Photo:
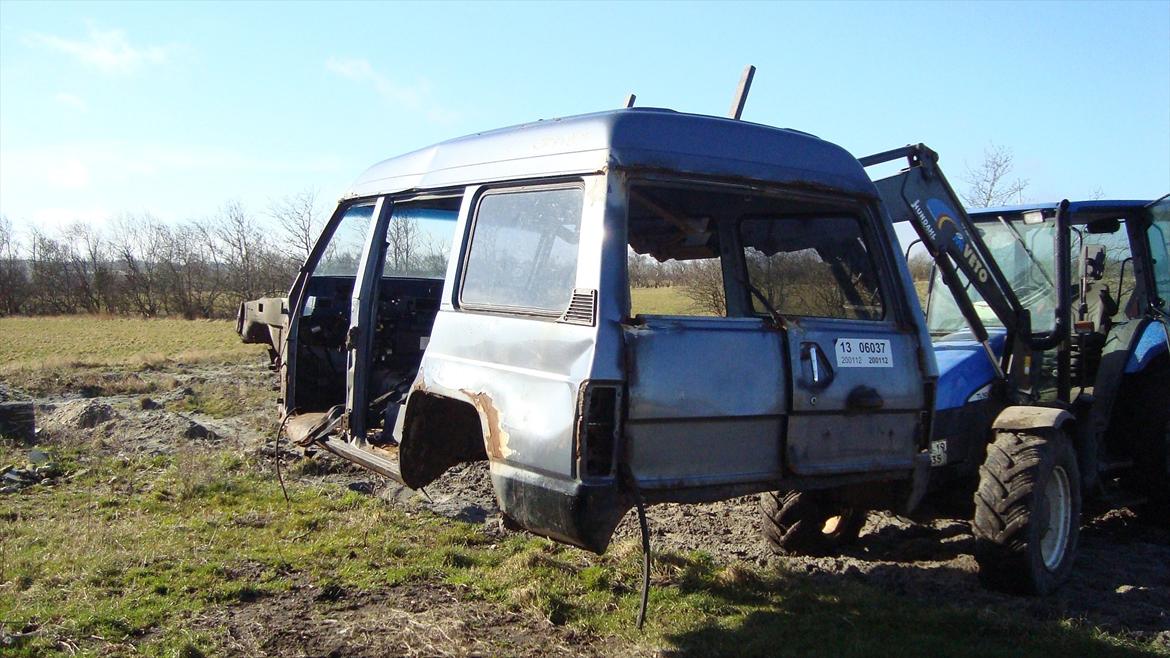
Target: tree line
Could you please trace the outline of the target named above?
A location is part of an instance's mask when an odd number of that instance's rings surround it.
[[[304,192],[273,202],[264,214],[276,222],[266,222],[236,201],[225,203],[211,218],[168,224],[147,213],[122,215],[101,228],[85,222],[76,222],[56,231],[34,227],[20,236],[10,220],[0,216],[0,315],[34,315],[96,313],[149,317],[216,318],[233,317],[240,301],[286,291],[312,247],[322,224],[314,192]]]
[[[239,301],[285,292],[313,247],[323,223],[315,192],[303,191],[273,202],[262,214],[273,222],[266,222],[236,201],[227,202],[211,218],[170,225],[146,213],[124,215],[102,228],[78,221],[57,232],[32,228],[26,236],[18,236],[11,222],[0,215],[0,316],[97,313],[153,317],[214,318],[233,317]],[[725,306],[719,261],[660,261],[631,253],[628,272],[632,288],[679,287],[697,308],[721,315]],[[979,166],[966,171],[967,192],[961,195],[966,206],[974,208],[1020,201],[1029,181],[1011,177],[1014,156],[1009,148],[989,145]],[[402,223],[391,228],[408,234],[388,236],[394,248],[387,254],[387,266],[398,272],[417,256],[423,259],[416,266],[441,271],[446,252],[435,248],[415,255],[414,223]],[[910,271],[915,281],[924,281],[930,277],[932,261],[923,253],[910,254]]]

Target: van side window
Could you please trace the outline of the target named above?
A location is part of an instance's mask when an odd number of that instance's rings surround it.
[[[403,202],[395,204],[386,232],[383,277],[411,277],[441,279],[445,277],[458,211],[459,197]]]
[[[716,220],[709,214],[695,211],[700,207],[687,197],[695,191],[644,186],[635,186],[630,191],[629,238],[627,269],[630,288],[631,315],[707,316],[722,317],[727,315],[726,293],[724,285]]]
[[[462,305],[510,309],[539,314],[558,315],[568,307],[575,284],[583,197],[582,187],[568,187],[489,192],[478,202],[460,299]]]
[[[883,311],[876,270],[863,236],[860,223],[855,217],[807,215],[791,217],[760,217],[744,219],[739,228],[749,280],[781,315],[870,320],[882,319]],[[753,297],[754,310],[762,315],[766,310],[758,298]]]

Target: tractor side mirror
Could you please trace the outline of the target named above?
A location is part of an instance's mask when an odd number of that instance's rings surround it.
[[[1081,278],[1093,281],[1097,281],[1101,279],[1104,274],[1106,254],[1105,246],[1097,244],[1086,244],[1082,246],[1081,261]]]

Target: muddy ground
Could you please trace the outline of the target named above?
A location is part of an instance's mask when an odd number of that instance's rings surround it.
[[[887,513],[871,514],[858,544],[833,557],[782,557],[771,554],[759,535],[759,512],[755,496],[706,505],[657,505],[648,510],[652,546],[659,549],[704,550],[722,562],[740,561],[766,568],[784,568],[824,579],[850,579],[921,601],[964,605],[1009,617],[1030,617],[1039,620],[1065,619],[1137,638],[1155,638],[1170,649],[1170,532],[1137,523],[1127,510],[1114,510],[1088,519],[1082,530],[1079,557],[1069,584],[1047,598],[1009,596],[988,591],[978,583],[969,527],[960,519],[918,523]],[[296,587],[284,596],[220,610],[192,622],[200,626],[229,628],[232,646],[245,655],[403,654],[442,655],[501,651],[519,655],[596,655],[628,652],[629,647],[608,646],[604,641],[581,642],[572,632],[526,614],[504,611],[481,602],[460,602],[453,592],[429,584],[378,593],[320,592]],[[274,405],[228,419],[171,410],[195,386],[245,382],[260,388],[271,388],[274,376],[262,366],[195,367],[173,373],[173,386],[146,396],[140,394],[82,397],[75,391],[36,399],[38,422],[42,432],[85,431],[102,450],[129,453],[168,453],[194,445],[232,446],[271,457]],[[413,492],[329,456],[319,456],[327,466],[290,477],[292,481],[326,479],[385,499],[389,504],[426,508],[445,516],[483,525],[492,533],[503,533],[485,464],[458,466],[421,492]],[[618,538],[637,538],[638,525],[632,511],[619,527]],[[284,623],[309,618],[321,623]],[[501,635],[490,629],[513,629]]]

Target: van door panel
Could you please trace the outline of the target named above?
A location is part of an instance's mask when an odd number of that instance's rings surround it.
[[[920,410],[924,407],[924,393],[917,355],[917,341],[914,335],[896,332],[891,323],[802,318],[789,324],[787,331],[793,381],[792,412],[789,418],[786,454],[789,470],[798,475],[859,472],[871,470],[895,470],[911,468],[915,453]]]
[[[632,470],[643,488],[701,486],[707,484],[774,479],[780,475],[787,389],[781,333],[757,318],[695,318],[643,316],[644,324],[624,327],[628,362],[628,414],[624,430]]]

